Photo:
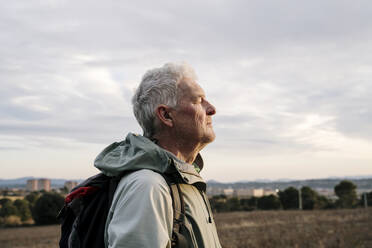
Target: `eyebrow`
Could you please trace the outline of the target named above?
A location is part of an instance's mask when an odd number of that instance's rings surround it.
[[[201,94],[198,94],[194,96],[195,100],[196,98],[200,98],[205,99],[206,98],[205,95]]]

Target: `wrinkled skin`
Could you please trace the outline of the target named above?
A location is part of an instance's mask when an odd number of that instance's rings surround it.
[[[177,105],[172,114],[177,137],[192,144],[197,144],[201,148],[215,139],[215,135],[212,124],[212,117],[216,112],[215,107],[207,101],[203,89],[194,81],[185,77],[178,85],[178,100]]]

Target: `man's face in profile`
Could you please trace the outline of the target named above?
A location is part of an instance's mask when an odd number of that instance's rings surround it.
[[[177,93],[178,97],[177,106],[172,110],[172,115],[174,122],[174,126],[177,132],[177,136],[181,138],[202,144],[207,144],[211,142],[215,139],[215,135],[212,124],[212,117],[216,112],[216,108],[207,101],[203,90],[195,81],[185,77],[178,85]]]

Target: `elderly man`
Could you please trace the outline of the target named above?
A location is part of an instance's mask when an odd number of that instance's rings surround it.
[[[121,180],[115,192],[112,204],[107,219],[105,231],[105,241],[106,247],[172,247],[173,216],[174,217],[170,187],[163,175],[173,171],[179,176],[177,183],[184,200],[184,209],[185,213],[184,226],[180,232],[186,241],[188,247],[221,247],[209,203],[205,191],[206,186],[199,173],[203,166],[203,162],[199,153],[206,145],[215,139],[215,135],[212,125],[212,117],[216,112],[215,107],[207,101],[204,91],[196,82],[196,77],[192,68],[185,64],[177,64],[171,63],[149,71],[144,76],[132,100],[134,113],[143,130],[143,136],[129,134],[123,142],[113,144],[106,148],[95,160],[95,166],[109,176],[114,176],[127,171]]]

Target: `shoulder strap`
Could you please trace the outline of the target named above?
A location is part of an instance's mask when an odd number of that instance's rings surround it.
[[[171,243],[171,247],[183,248],[187,248],[188,244],[186,238],[181,234],[181,230],[184,228],[185,222],[185,207],[184,200],[179,184],[175,183],[170,183],[169,186],[172,199],[173,213],[174,213],[173,222],[172,238]]]
[[[179,232],[180,228],[180,227],[184,222],[185,209],[184,205],[184,201],[181,191],[180,193],[180,189],[179,184],[171,184],[170,187],[171,194],[174,211],[174,221],[173,230]]]

